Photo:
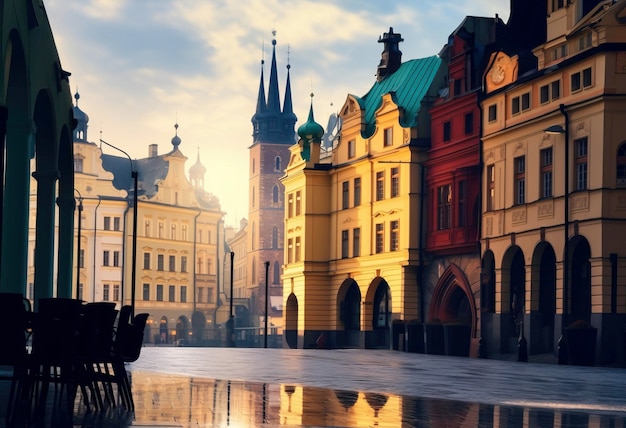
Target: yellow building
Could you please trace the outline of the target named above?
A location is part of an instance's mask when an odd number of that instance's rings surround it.
[[[626,180],[626,29],[624,0],[587,2],[576,0],[567,2],[547,2],[546,41],[533,49],[537,65],[533,70],[524,70],[519,51],[496,52],[485,75],[486,96],[483,102],[483,173],[482,240],[483,286],[491,303],[483,316],[482,333],[490,352],[515,352],[519,337],[526,336],[529,353],[553,352],[565,327],[575,321],[588,323],[597,329],[596,353],[601,363],[614,362],[623,354],[623,332],[626,310],[624,247],[626,204],[625,192]],[[565,347],[560,347],[559,362],[566,362]]]
[[[390,322],[394,319],[416,320],[421,313],[419,270],[423,262],[420,206],[422,194],[421,164],[425,159],[429,138],[429,119],[426,105],[442,84],[441,60],[436,56],[401,63],[401,53],[397,47],[402,38],[391,29],[379,41],[385,45],[376,83],[364,97],[349,95],[339,113],[342,127],[339,138],[331,153],[322,155],[320,145],[323,128],[314,122],[312,105],[308,121],[298,129],[300,142],[290,148],[291,156],[282,182],[285,187],[285,263],[283,275],[283,321],[285,344],[290,347],[331,346],[366,347],[389,347]]]
[[[171,139],[172,147],[166,154],[158,154],[157,144],[150,145],[147,158],[135,159],[117,154],[123,150],[103,140],[96,144],[87,140],[88,116],[76,105],[73,110],[77,125],[74,131],[74,185],[80,216],[75,222],[77,246],[74,269],[76,273],[72,296],[88,301],[114,301],[120,305],[135,304],[135,313],[150,312],[144,341],[163,343],[203,343],[212,338],[217,304],[218,262],[223,256],[223,217],[218,198],[204,191],[204,175],[206,170],[199,160],[189,169],[189,180],[185,173],[186,157],[180,149],[181,139],[177,134]],[[135,219],[133,170],[137,172],[137,231],[132,230]],[[135,279],[133,279],[133,236],[136,241]],[[33,283],[34,271],[29,269],[29,284]]]

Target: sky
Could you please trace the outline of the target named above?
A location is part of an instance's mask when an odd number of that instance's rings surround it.
[[[46,0],[45,4],[63,69],[69,71],[72,94],[80,93],[79,106],[89,117],[88,140],[97,143],[100,138],[126,151],[134,158],[148,157],[148,145],[158,144],[159,154],[170,152],[176,122],[182,143],[179,148],[188,158],[186,171],[194,164],[198,156],[207,170],[204,180],[206,190],[219,198],[227,226],[238,226],[241,218],[247,217],[249,148],[253,141],[251,118],[255,111],[263,58],[267,90],[272,50],[271,39],[276,38],[276,51],[281,103],[284,97],[285,81],[289,62],[294,111],[298,118],[296,129],[307,120],[312,92],[315,118],[325,129],[330,114],[339,111],[349,94],[363,96],[373,85],[382,47],[377,39],[391,27],[405,39],[400,45],[404,61],[438,54],[451,34],[466,16],[500,17],[506,22],[509,15],[509,0],[154,0]],[[104,146],[103,152],[114,155],[121,155]]]

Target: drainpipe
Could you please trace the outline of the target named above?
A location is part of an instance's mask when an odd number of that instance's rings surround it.
[[[423,282],[424,260],[424,221],[425,217],[424,213],[425,181],[425,168],[423,162],[417,162],[420,169],[420,199],[419,212],[420,214],[418,252],[419,256],[418,269],[418,288],[420,312],[420,322],[425,323],[425,309],[424,286]]]

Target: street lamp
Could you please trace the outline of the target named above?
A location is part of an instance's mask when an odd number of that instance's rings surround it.
[[[78,222],[77,245],[77,253],[76,280],[76,299],[78,300],[80,297],[80,279],[81,257],[81,227],[82,223],[83,199],[81,193],[76,189],[73,190],[77,193],[79,197],[78,214]]]
[[[131,319],[134,318],[135,310],[136,277],[136,258],[137,236],[137,219],[138,215],[137,211],[138,203],[138,174],[133,161],[129,155],[123,150],[101,139],[100,142],[110,147],[119,151],[128,157],[131,167],[131,176],[134,182],[133,203],[133,230],[132,237],[131,272]]]
[[[565,139],[564,162],[564,236],[563,263],[563,295],[562,293],[563,304],[561,326],[562,334],[558,344],[558,364],[566,364],[566,347],[564,342],[565,338],[564,332],[567,324],[567,318],[569,301],[569,273],[568,260],[569,256],[568,251],[569,229],[569,116],[563,103],[559,107],[561,113],[564,117],[564,126],[558,125],[553,125],[543,130],[545,133],[551,135],[558,135],[563,134]]]

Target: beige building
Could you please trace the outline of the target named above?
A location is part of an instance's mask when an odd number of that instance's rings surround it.
[[[339,138],[332,150],[332,155],[321,159],[320,141],[324,131],[314,120],[312,105],[308,121],[297,130],[302,140],[291,148],[291,155],[283,181],[287,202],[285,212],[285,263],[283,276],[284,320],[285,344],[290,347],[330,346],[351,347],[390,347],[390,324],[393,319],[416,320],[420,315],[421,290],[418,275],[422,262],[423,237],[420,232],[421,164],[425,159],[430,128],[427,108],[422,104],[435,95],[442,82],[441,60],[435,56],[402,63],[398,43],[403,39],[391,29],[380,41],[385,45],[376,81],[365,97],[349,95],[339,113],[342,126]]]
[[[486,97],[483,101],[483,174],[482,235],[483,285],[492,304],[483,315],[482,336],[491,352],[515,352],[518,338],[525,335],[530,353],[553,352],[564,328],[572,322],[581,320],[597,328],[596,353],[602,363],[616,361],[623,352],[623,333],[626,310],[625,264],[626,198],[626,29],[625,0],[588,2],[575,0],[568,2],[548,2],[547,40],[533,50],[539,66],[530,72],[520,70],[521,59],[517,52],[505,50],[494,54],[485,76]]]
[[[189,180],[185,172],[187,158],[180,149],[181,139],[176,133],[167,152],[160,155],[156,144],[149,145],[147,158],[135,159],[117,155],[123,150],[103,140],[98,145],[88,140],[87,131],[89,117],[76,105],[73,112],[78,125],[74,131],[74,151],[75,195],[81,215],[76,221],[76,240],[80,224],[80,241],[76,241],[75,278],[72,295],[87,301],[114,301],[120,305],[135,304],[135,313],[150,312],[144,341],[164,343],[205,343],[212,338],[217,305],[218,263],[224,256],[222,214],[218,198],[204,191],[204,175],[206,171],[198,159],[189,170]],[[132,171],[138,171],[137,216],[135,277],[133,282],[134,186]],[[34,273],[29,269],[29,285]]]

